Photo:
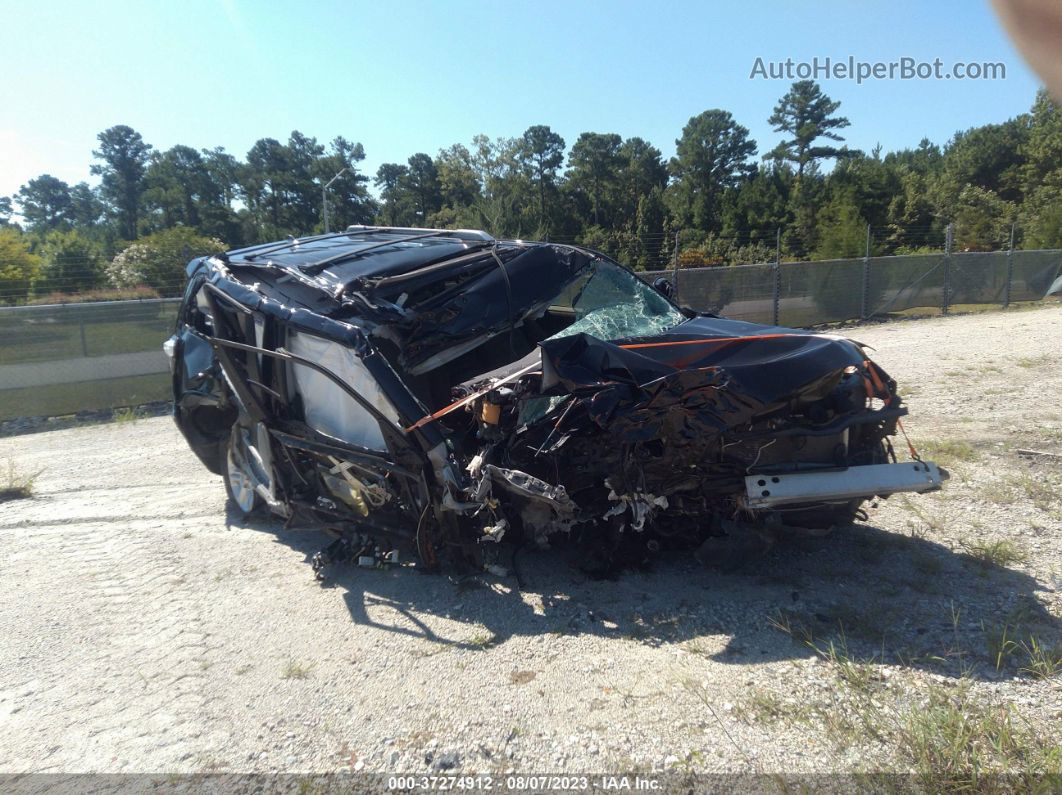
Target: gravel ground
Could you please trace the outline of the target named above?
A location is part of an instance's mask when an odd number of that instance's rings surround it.
[[[41,470],[33,498],[0,504],[0,772],[402,771],[527,772],[707,771],[802,772],[918,769],[911,722],[941,698],[976,708],[1006,703],[1022,731],[1048,744],[1062,742],[1062,693],[1045,649],[1062,648],[1062,461],[1019,455],[1017,448],[1062,453],[1062,369],[1058,365],[1062,308],[895,323],[845,331],[869,345],[909,398],[911,440],[953,472],[943,494],[890,499],[871,509],[869,522],[826,538],[776,550],[737,575],[720,575],[678,555],[612,582],[589,581],[560,555],[521,555],[522,592],[510,577],[456,582],[403,567],[386,570],[339,569],[324,587],[313,580],[308,560],[327,540],[318,533],[226,517],[223,483],[197,463],[167,417],[0,438],[0,455],[25,471]]]

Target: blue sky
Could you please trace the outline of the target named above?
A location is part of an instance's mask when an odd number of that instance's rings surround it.
[[[780,138],[765,121],[790,82],[748,79],[757,55],[769,60],[824,58],[891,61],[907,56],[926,61],[1003,61],[1008,77],[1000,81],[820,81],[853,124],[845,132],[849,145],[861,149],[914,147],[924,135],[941,144],[957,130],[1011,117],[1030,108],[1038,83],[1008,39],[986,0],[915,2],[630,2],[626,0],[385,2],[282,2],[271,0],[145,0],[141,2],[0,1],[0,51],[6,75],[0,111],[0,195],[9,195],[27,180],[45,171],[72,183],[87,178],[96,133],[115,124],[129,124],[158,149],[181,143],[201,148],[221,145],[241,158],[258,137],[285,139],[293,128],[326,141],[339,134],[366,146],[364,171],[457,142],[469,143],[475,133],[514,137],[533,123],[549,124],[571,144],[582,130],[644,137],[670,155],[687,118],[708,108],[729,109],[767,152]]]

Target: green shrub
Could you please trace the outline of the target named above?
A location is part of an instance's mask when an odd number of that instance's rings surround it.
[[[187,227],[173,227],[139,239],[117,255],[107,268],[107,278],[111,285],[117,288],[126,288],[144,285],[154,288],[163,296],[179,295],[184,285],[186,265],[192,258],[222,252],[227,246],[220,240],[199,235],[195,230]]]

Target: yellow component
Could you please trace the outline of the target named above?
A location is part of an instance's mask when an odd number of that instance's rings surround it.
[[[354,509],[356,511],[363,516],[368,516],[369,512],[368,506],[362,496],[355,488],[351,487],[348,501]]]
[[[501,405],[483,401],[480,410],[480,418],[485,424],[495,425],[499,424]]]
[[[360,516],[369,516],[369,507],[364,498],[357,488],[343,479],[338,478],[330,474],[324,474],[323,478],[331,493],[353,508]]]

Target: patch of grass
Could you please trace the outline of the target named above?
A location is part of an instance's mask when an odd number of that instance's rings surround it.
[[[143,404],[170,398],[172,386],[170,373],[151,374],[77,383],[49,385],[45,390],[38,387],[25,387],[0,391],[0,420],[21,417],[46,416],[61,416],[81,411]]]
[[[769,626],[788,635],[793,641],[805,645],[811,645],[814,639],[813,631],[805,615],[790,610],[780,609],[766,619]]]
[[[924,527],[937,532],[942,532],[946,525],[939,515],[932,515],[927,511],[920,507],[907,496],[903,496],[900,500],[901,504],[918,518],[923,523]],[[921,537],[926,534],[919,528],[919,533],[911,532],[912,537]]]
[[[925,587],[930,585],[931,580],[927,579],[940,574],[944,569],[944,564],[940,556],[930,549],[919,549],[916,553],[911,556],[914,565],[918,572],[925,576],[919,581],[923,591],[927,590],[932,591],[936,589]]]
[[[714,653],[707,643],[702,639],[698,638],[689,641],[682,646],[687,652],[705,659],[709,659],[713,657]]]
[[[119,424],[130,423],[144,418],[144,414],[137,409],[130,407],[114,409],[112,416],[112,421]]]
[[[1014,541],[1007,539],[990,541],[980,541],[969,543],[960,542],[960,545],[968,555],[980,563],[984,569],[993,566],[1004,567],[1027,560],[1027,555]]]
[[[1028,369],[1033,369],[1048,366],[1052,364],[1053,360],[1052,356],[1045,354],[1040,356],[1030,357],[1022,357],[1017,360],[1016,364],[1020,367]]]
[[[979,460],[981,454],[970,442],[960,439],[937,439],[921,441],[918,446],[920,452],[923,457],[947,468],[954,466],[959,463],[967,463]]]
[[[469,647],[478,651],[486,650],[496,645],[497,639],[495,635],[485,632],[473,634],[466,642]]]
[[[418,658],[426,658],[434,656],[447,650],[447,645],[440,643],[424,642],[419,644],[409,651],[411,655]]]
[[[312,669],[312,665],[305,665],[293,660],[289,660],[284,667],[281,674],[281,678],[286,679],[304,679],[308,678]]]
[[[980,497],[996,504],[1010,505],[1023,498],[1028,499],[1040,510],[1050,511],[1057,507],[1062,501],[1059,496],[1059,487],[1044,475],[1036,472],[1030,471],[991,482],[980,489]]]
[[[43,470],[32,473],[25,472],[16,467],[13,461],[8,460],[5,468],[0,469],[0,503],[20,499],[27,499],[33,497],[35,481]]]
[[[1002,479],[989,482],[979,489],[979,496],[984,500],[995,504],[1004,505],[1009,505],[1014,503],[1018,500],[1019,495],[1012,482],[1011,479]]]
[[[1059,486],[1051,482],[1045,477],[1032,472],[1024,472],[1011,479],[1017,489],[1038,508],[1042,510],[1050,510],[1060,502],[1059,493]]]
[[[857,660],[849,652],[846,638],[842,630],[839,638],[835,640],[831,639],[825,646],[811,646],[822,659],[834,666],[839,678],[846,686],[859,693],[865,694],[870,692],[882,679],[880,675],[875,669],[874,660]]]
[[[811,721],[814,711],[810,704],[789,702],[771,691],[757,689],[741,704],[735,707],[734,716],[750,724],[755,723],[770,725],[780,722],[806,724]]]
[[[1027,659],[1020,671],[1041,680],[1053,678],[1062,672],[1062,645],[1048,647],[1035,637],[1030,637],[1027,641],[1023,641],[1019,644]]]
[[[1007,704],[981,704],[971,696],[967,684],[954,689],[934,688],[925,703],[912,708],[899,719],[894,735],[895,746],[899,756],[911,766],[924,790],[930,792],[1034,791],[1043,787],[1039,777],[1062,773],[1062,746],[1050,740],[1016,717]]]
[[[1001,671],[1006,665],[1009,659],[1018,649],[1018,644],[1014,639],[1015,630],[1007,622],[1000,626],[985,629],[985,633],[988,656],[996,671]]]

